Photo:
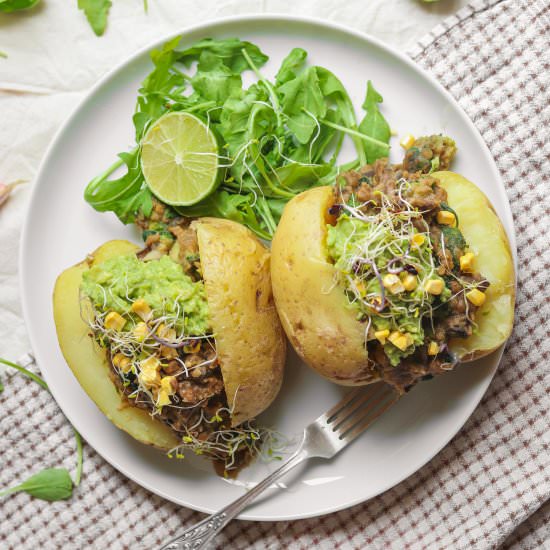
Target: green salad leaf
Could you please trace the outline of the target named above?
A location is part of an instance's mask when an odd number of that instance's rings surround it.
[[[133,223],[139,215],[141,222],[150,217],[154,201],[142,174],[140,144],[147,129],[163,115],[174,110],[192,113],[207,124],[221,145],[218,155],[218,164],[225,174],[220,186],[207,197],[190,207],[165,207],[168,216],[210,216],[223,217],[245,224],[262,238],[269,239],[274,233],[284,205],[297,194],[313,186],[333,183],[339,172],[389,154],[389,133],[382,132],[384,118],[368,94],[366,121],[358,125],[352,101],[340,80],[328,69],[317,66],[306,66],[307,52],[295,47],[283,61],[274,79],[268,79],[261,71],[269,58],[256,45],[234,38],[216,40],[207,38],[187,48],[179,49],[180,37],[176,37],[151,54],[154,68],[141,85],[133,119],[135,130],[136,146],[131,152],[119,154],[120,160],[90,182],[85,192],[85,198],[97,211],[113,211],[123,223]],[[346,135],[351,137],[357,152],[357,159],[344,166],[336,164]],[[256,80],[246,87],[242,76],[245,71],[252,73]],[[111,178],[117,169],[122,167],[126,169],[122,176]]]
[[[363,104],[363,108],[366,112],[364,117],[359,126],[359,131],[364,133],[384,143],[388,144],[391,136],[391,131],[389,125],[379,109],[378,104],[383,102],[382,97],[374,88],[370,79],[367,84],[367,90],[365,99]],[[386,149],[375,143],[366,143],[365,146],[366,159],[368,163],[372,163],[377,159],[385,156]]]
[[[7,13],[18,11],[26,10],[35,7],[41,0],[0,0],[0,12]]]
[[[103,35],[106,27],[108,14],[112,3],[110,0],[78,0],[78,8],[83,10],[92,29],[97,36]]]
[[[63,468],[47,468],[33,475],[21,483],[15,486],[0,492],[0,496],[4,496],[10,494],[23,491],[32,496],[39,499],[49,501],[54,501],[65,500],[71,498],[73,489],[73,482],[67,470]]]

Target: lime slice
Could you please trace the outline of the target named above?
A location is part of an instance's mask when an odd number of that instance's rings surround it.
[[[172,205],[186,206],[195,204],[212,192],[221,180],[222,172],[218,164],[218,145],[215,135],[199,118],[184,112],[172,112],[162,116],[148,129],[143,138],[141,146],[141,162],[143,174],[151,191],[163,202]]]

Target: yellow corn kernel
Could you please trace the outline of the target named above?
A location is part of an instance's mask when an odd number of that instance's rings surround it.
[[[140,362],[140,369],[143,370],[159,370],[161,366],[161,364],[159,360],[156,356],[151,355],[144,360]]]
[[[138,376],[139,381],[143,386],[147,388],[151,388],[159,385],[161,381],[159,372],[154,369],[142,369]]]
[[[121,353],[117,353],[117,354],[113,356],[112,361],[113,365],[123,373],[127,373],[131,370],[132,362],[130,358]]]
[[[105,318],[104,325],[107,330],[121,331],[125,325],[126,321],[121,315],[116,312],[109,312]]]
[[[439,346],[436,342],[432,341],[429,345],[427,351],[428,355],[433,356],[437,355],[439,351]]]
[[[134,328],[132,332],[134,338],[140,342],[144,341],[146,339],[150,332],[148,326],[143,322],[139,322]]]
[[[156,402],[156,406],[159,408],[170,404],[170,395],[161,389],[158,394],[158,397]]]
[[[475,257],[473,253],[469,252],[460,257],[459,261],[460,263],[460,270],[466,273],[471,273],[474,271],[473,266],[473,262]]]
[[[451,212],[450,211],[440,210],[437,214],[436,218],[438,223],[442,225],[455,226],[456,224],[456,219],[455,215]]]
[[[414,144],[415,140],[414,136],[410,134],[406,134],[401,140],[400,142],[400,146],[406,150],[408,149]]]
[[[132,312],[136,313],[144,322],[150,319],[152,314],[151,309],[145,300],[140,298],[133,303],[131,307]]]
[[[160,347],[160,356],[166,359],[173,359],[177,357],[178,357],[178,353],[177,349],[172,348],[168,346],[162,345]]]
[[[416,276],[409,273],[408,273],[403,277],[402,282],[403,286],[405,290],[410,292],[410,291],[414,290],[417,286],[418,281]]]
[[[161,391],[165,392],[169,395],[173,395],[175,392],[173,384],[173,382],[176,378],[173,376],[166,376],[161,379]]]
[[[473,305],[477,306],[481,306],[485,303],[486,297],[484,293],[479,290],[475,288],[466,293],[466,297]]]
[[[436,295],[440,295],[443,290],[445,285],[443,279],[430,279],[425,283],[424,288],[429,294]]]
[[[405,289],[400,279],[397,275],[393,274],[388,274],[383,277],[383,286],[389,290],[392,294],[396,294],[404,291]]]
[[[414,246],[419,247],[426,241],[425,236],[422,234],[417,233],[412,236],[411,241]]]
[[[376,339],[383,345],[386,343],[386,338],[389,336],[390,332],[387,328],[383,330],[377,331],[376,330],[374,334]]]
[[[193,343],[189,345],[184,346],[183,349],[185,353],[196,353],[200,350],[201,346],[201,342],[202,341],[198,340]]]
[[[171,342],[176,340],[177,335],[175,329],[166,327],[165,323],[161,323],[157,329],[156,333],[159,337],[163,338],[163,339]]]
[[[388,339],[391,343],[402,351],[405,351],[412,343],[412,337],[407,333],[402,333],[399,331],[394,331],[389,335]]]
[[[362,297],[366,295],[366,288],[364,282],[361,280],[356,280],[355,283],[357,291],[359,294]]]

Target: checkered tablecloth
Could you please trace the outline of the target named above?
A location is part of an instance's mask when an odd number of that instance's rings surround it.
[[[365,503],[331,515],[309,520],[273,523],[233,522],[219,539],[219,549],[393,548],[440,549],[539,548],[550,547],[550,506],[545,503],[550,495],[549,411],[550,407],[549,361],[550,347],[550,226],[550,3],[545,0],[477,0],[437,27],[410,52],[413,59],[433,75],[452,93],[478,127],[496,160],[504,180],[516,224],[519,258],[519,272],[516,325],[501,365],[485,397],[459,434],[425,467],[393,489]],[[152,495],[114,470],[86,445],[83,484],[70,501],[48,504],[21,494],[0,501],[0,548],[93,549],[152,548],[203,516]],[[6,487],[45,463],[74,468],[72,431],[50,395],[17,375],[5,380],[8,389],[0,397],[0,481]]]

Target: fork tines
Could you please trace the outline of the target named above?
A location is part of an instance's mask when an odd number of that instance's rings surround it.
[[[377,383],[365,387],[361,387],[349,393],[335,406],[319,418],[342,440],[348,442],[354,439],[391,405],[397,400],[398,395],[392,387],[383,383]]]

